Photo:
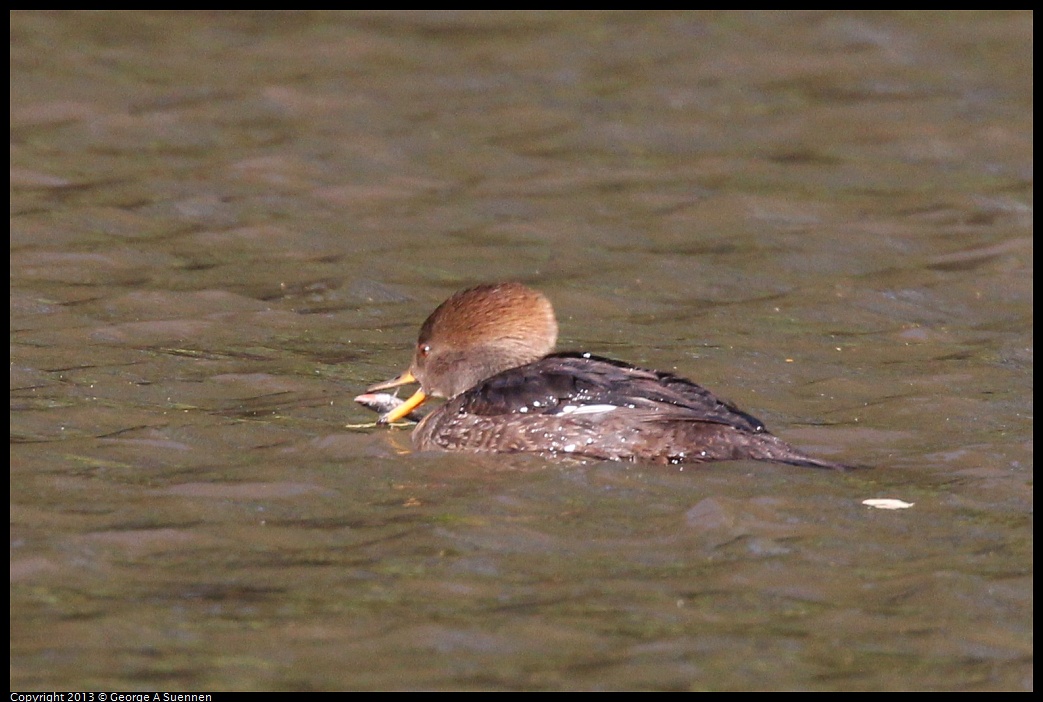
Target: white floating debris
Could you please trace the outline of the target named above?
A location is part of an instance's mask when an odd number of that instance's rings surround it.
[[[905,502],[899,499],[887,498],[879,498],[877,499],[867,499],[862,501],[862,504],[879,509],[895,510],[900,509],[906,509],[911,507],[916,503]]]

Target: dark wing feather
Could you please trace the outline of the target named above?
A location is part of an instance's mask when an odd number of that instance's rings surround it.
[[[607,404],[648,410],[652,421],[701,421],[731,426],[747,432],[758,433],[765,431],[763,423],[693,382],[673,374],[638,368],[619,361],[580,353],[564,353],[549,356],[530,364],[505,371],[484,381],[467,394],[461,410],[481,416],[490,416],[521,412],[532,414],[558,414],[564,406]]]

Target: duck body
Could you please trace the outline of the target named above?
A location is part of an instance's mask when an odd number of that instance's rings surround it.
[[[583,353],[558,353],[500,373],[449,400],[445,405],[423,418],[413,432],[412,441],[416,450],[560,454],[599,459],[679,464],[751,459],[827,468],[841,467],[806,455],[767,432],[762,422],[693,382],[673,374],[639,368],[623,362]]]
[[[847,466],[811,457],[769,433],[762,422],[687,378],[585,353],[551,353],[558,330],[549,302],[542,295],[515,282],[467,289],[446,300],[424,323],[410,370],[397,378],[371,387],[370,392],[418,381],[422,388],[411,398],[382,417],[384,423],[407,416],[430,395],[447,397],[447,402],[421,419],[413,432],[412,443],[417,450],[511,453],[523,452],[599,459],[681,464],[750,459],[841,470]]]

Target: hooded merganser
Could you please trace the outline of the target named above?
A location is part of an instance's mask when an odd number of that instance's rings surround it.
[[[584,353],[552,353],[559,332],[552,305],[544,295],[518,283],[501,283],[464,289],[443,302],[423,323],[410,368],[398,377],[369,387],[367,393],[419,382],[420,388],[406,402],[380,395],[361,395],[355,400],[369,408],[394,406],[378,420],[382,425],[415,415],[414,410],[430,396],[449,398],[447,403],[421,419],[411,435],[416,450],[561,454],[600,459],[685,463],[749,459],[842,470],[847,466],[810,457],[768,432],[762,422],[683,377]]]

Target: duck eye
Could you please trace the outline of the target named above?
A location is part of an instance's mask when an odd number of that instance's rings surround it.
[[[431,348],[429,344],[419,344],[418,347],[418,356],[421,358],[425,358],[431,353]]]

